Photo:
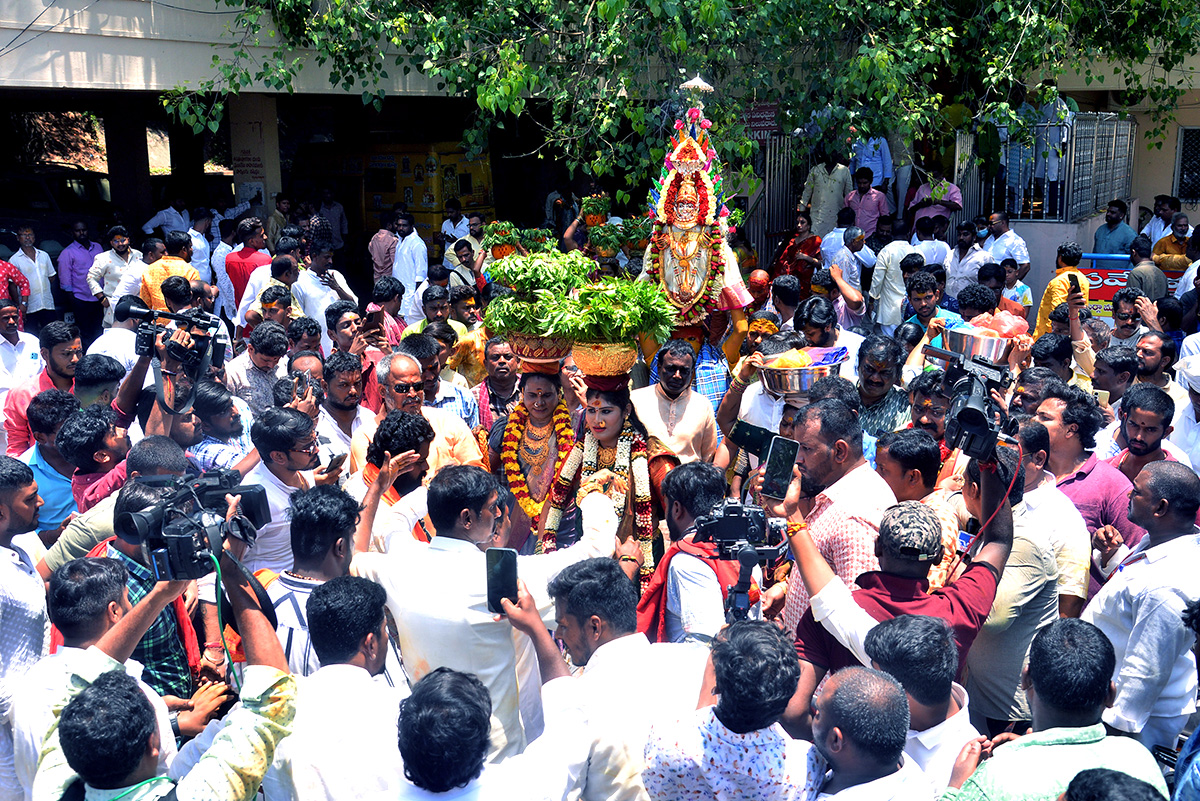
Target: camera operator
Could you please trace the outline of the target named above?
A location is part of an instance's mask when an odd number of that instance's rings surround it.
[[[709,515],[722,503],[725,493],[724,475],[720,469],[708,463],[694,462],[679,466],[667,474],[662,485],[668,529],[672,543],[656,566],[649,584],[638,605],[638,628],[653,642],[680,642],[691,640],[708,643],[726,623],[725,600],[729,588],[737,583],[739,576],[739,562],[719,559],[717,542],[695,543],[696,518]],[[756,566],[752,618],[761,618],[761,606],[756,596],[762,581],[761,570]]]
[[[152,707],[139,687],[121,668],[148,627],[182,592],[187,582],[161,582],[154,585],[142,600],[96,643],[96,648],[85,652],[88,661],[76,669],[70,685],[53,708],[62,710],[58,723],[46,739],[33,790],[36,801],[59,799],[71,787],[69,798],[98,797],[142,801],[169,796],[187,801],[238,801],[254,797],[279,741],[288,733],[295,706],[296,682],[287,672],[287,664],[274,630],[256,602],[248,581],[229,558],[222,557],[222,573],[248,663],[241,692],[241,706],[226,717],[223,729],[198,763],[174,787],[168,778],[157,776],[157,756],[161,746]],[[237,498],[230,498],[231,513]]]

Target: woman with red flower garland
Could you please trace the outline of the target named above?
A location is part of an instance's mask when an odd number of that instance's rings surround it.
[[[508,546],[525,553],[532,553],[536,539],[529,535],[537,532],[545,500],[552,484],[575,441],[568,409],[562,398],[558,373],[531,372],[527,362],[519,381],[520,399],[512,412],[494,423],[487,438],[488,462],[493,472],[513,493],[517,500]]]
[[[658,439],[649,435],[633,409],[627,384],[628,376],[598,378],[589,376],[585,410],[585,434],[582,441],[577,440],[559,472],[544,506],[540,529],[539,551],[551,551],[557,548],[560,536],[566,542],[576,540],[574,513],[577,492],[580,486],[601,470],[609,470],[621,480],[610,486],[608,493],[621,517],[617,535],[623,543],[631,533],[636,536],[644,556],[641,577],[644,584],[653,570],[655,559],[663,553],[663,543],[656,523],[663,515],[660,485],[667,473],[680,463],[678,457]]]

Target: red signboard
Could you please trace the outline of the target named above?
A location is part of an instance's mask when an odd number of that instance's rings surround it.
[[[746,114],[744,120],[752,140],[762,141],[779,132],[778,115],[779,103],[757,103],[752,105]]]
[[[1081,272],[1086,276],[1089,282],[1089,307],[1095,317],[1101,318],[1112,325],[1112,312],[1111,301],[1115,292],[1126,285],[1129,268],[1107,268],[1094,266],[1089,268],[1081,268]],[[1165,270],[1168,281],[1169,291],[1173,295],[1177,284],[1182,275],[1182,270]]]

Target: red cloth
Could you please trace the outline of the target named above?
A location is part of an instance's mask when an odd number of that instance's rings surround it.
[[[80,476],[77,472],[72,479],[72,489],[78,509],[80,513],[86,512],[108,496],[118,491],[125,484],[127,477],[127,469],[125,459],[112,470],[106,473],[89,474]]]
[[[860,589],[852,593],[853,600],[879,622],[905,614],[926,615],[943,618],[953,629],[959,650],[959,676],[964,672],[968,651],[989,613],[995,598],[999,578],[991,566],[984,563],[977,563],[970,566],[956,581],[932,593],[927,593],[928,583],[925,579],[909,578],[876,571],[862,574],[857,581]],[[815,619],[811,607],[802,616],[796,632],[796,647],[799,658],[832,671],[859,664],[855,656]]]
[[[697,544],[684,539],[671,544],[656,566],[637,607],[638,631],[644,633],[651,642],[666,642],[667,582],[669,564],[674,555],[682,552],[697,557],[712,569],[717,576],[723,600],[727,597],[729,587],[737,583],[740,571],[738,563],[716,559],[716,545],[709,543]]]
[[[30,293],[30,286],[27,279],[16,266],[0,258],[0,296],[7,297],[9,292],[8,284],[9,280],[14,281],[18,288],[18,293],[20,297],[15,299],[20,307],[18,325],[19,330],[24,330],[24,311],[23,306],[27,303]]]
[[[235,305],[240,306],[250,275],[257,267],[270,264],[271,257],[250,248],[243,247],[241,250],[229,253],[226,257],[226,271],[234,288],[235,294]]]
[[[10,390],[4,402],[5,420],[4,424],[7,435],[7,456],[19,457],[35,443],[29,426],[26,411],[30,401],[36,395],[55,386],[45,368],[40,373]],[[71,391],[73,392],[73,381]]]
[[[186,652],[189,666],[194,674],[198,673],[201,659],[201,653],[196,632],[190,618],[187,613],[182,595],[175,599],[172,603],[179,628],[179,635]],[[97,545],[85,555],[90,558],[104,557],[110,544],[115,541],[116,537],[110,537]],[[52,625],[51,632],[50,653],[55,653],[64,643],[64,639],[58,629]]]

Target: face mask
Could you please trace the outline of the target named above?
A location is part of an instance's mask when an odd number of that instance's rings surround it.
[[[988,229],[984,228],[982,229],[977,229],[977,236],[980,238],[986,238],[989,234]]]

